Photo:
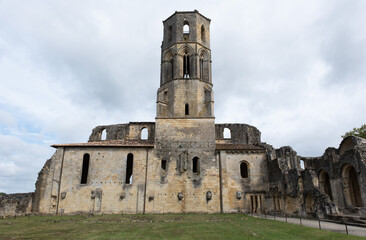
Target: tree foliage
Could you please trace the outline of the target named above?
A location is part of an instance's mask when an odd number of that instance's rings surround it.
[[[364,124],[359,128],[353,128],[353,130],[345,133],[342,137],[343,138],[350,136],[356,136],[364,138],[366,138],[366,124]]]

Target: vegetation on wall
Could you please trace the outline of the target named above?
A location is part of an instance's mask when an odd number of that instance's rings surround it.
[[[342,137],[343,138],[350,136],[356,136],[364,138],[366,138],[366,124],[364,124],[359,128],[353,128],[353,130],[345,133]]]

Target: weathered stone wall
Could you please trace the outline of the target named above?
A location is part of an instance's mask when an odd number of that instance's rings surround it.
[[[15,194],[4,194],[0,195],[0,216],[9,216],[22,215],[31,213],[32,207],[32,201],[34,193],[19,193]]]
[[[341,143],[338,149],[332,148],[328,148],[321,157],[313,158],[301,158],[305,161],[307,168],[314,171],[315,178],[318,179],[321,173],[326,173],[329,177],[330,194],[335,205],[339,210],[347,214],[358,212],[365,208],[366,200],[366,186],[365,182],[366,178],[366,140],[358,137],[351,136],[344,139]],[[323,183],[314,184],[321,189],[324,189]],[[352,170],[353,174],[349,175]]]
[[[102,148],[74,148],[66,149],[63,161],[63,170],[61,180],[60,197],[58,209],[60,213],[92,212],[117,213],[143,213],[144,204],[146,163],[153,152],[151,148],[112,148],[104,147]],[[88,175],[86,184],[81,184],[81,178],[83,159],[84,154],[90,154],[90,162]],[[132,183],[126,184],[126,175],[127,155],[133,153],[133,166]]]
[[[172,118],[209,117],[214,117],[213,102],[213,94],[211,85],[199,80],[195,79],[181,79],[172,81],[166,84],[158,90],[157,99],[157,118]],[[186,104],[188,104],[188,114],[186,114]]]
[[[142,129],[146,128],[148,131],[148,140],[153,140],[155,136],[155,122],[131,122],[128,124],[124,124],[106,125],[98,126],[93,129],[91,134],[89,138],[89,142],[105,140],[141,140],[141,135]],[[106,139],[102,139],[102,131],[106,131]]]
[[[225,123],[227,124],[215,124],[215,130],[216,142],[219,143],[224,143],[245,144],[259,144],[261,140],[261,133],[256,127],[245,124],[231,124]],[[224,134],[223,133],[225,128],[229,129],[231,133],[231,138],[227,139],[228,138],[224,138]]]
[[[175,212],[220,212],[219,183],[219,168],[218,163],[215,158],[215,152],[214,119],[207,118],[197,119],[188,118],[186,119],[156,119],[156,133],[155,146],[156,160],[153,164],[152,168],[148,170],[148,182],[155,183],[147,187],[148,195],[154,197],[154,201],[147,204],[147,211],[152,212],[162,212],[166,211]],[[193,160],[196,156],[198,159],[198,168],[196,172],[193,171]],[[166,171],[161,170],[161,160],[167,161],[167,167]],[[212,195],[211,199],[206,199],[207,194]],[[183,196],[182,200],[177,197],[179,193]]]
[[[262,212],[263,208],[265,194],[268,188],[268,184],[266,160],[266,155],[264,151],[251,152],[241,151],[220,151],[217,156],[221,162],[222,180],[223,211],[228,213],[241,211],[242,212]],[[245,162],[248,166],[248,177],[244,179],[241,175],[240,163]],[[253,198],[258,203],[256,204],[251,202]]]

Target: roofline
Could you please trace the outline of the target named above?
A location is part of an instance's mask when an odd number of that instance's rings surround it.
[[[209,22],[212,20],[206,17],[200,13],[199,12],[198,10],[193,10],[195,11],[175,11],[175,13],[174,13],[165,20],[163,20],[163,24],[164,23],[175,15],[177,14],[186,13],[194,13],[198,14],[202,17],[209,21]]]
[[[131,144],[133,145],[110,143],[106,144],[100,143],[91,144],[85,143],[71,143],[67,144],[54,144],[50,146],[54,148],[65,147],[77,148],[100,147],[104,147],[123,148],[153,148],[154,146],[154,144],[148,143],[139,145],[137,144]]]

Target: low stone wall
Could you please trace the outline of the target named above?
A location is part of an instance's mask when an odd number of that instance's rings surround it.
[[[32,205],[32,201],[34,193],[32,192],[30,193],[26,193],[8,194],[0,195],[0,216],[7,216],[22,215],[31,213]]]

